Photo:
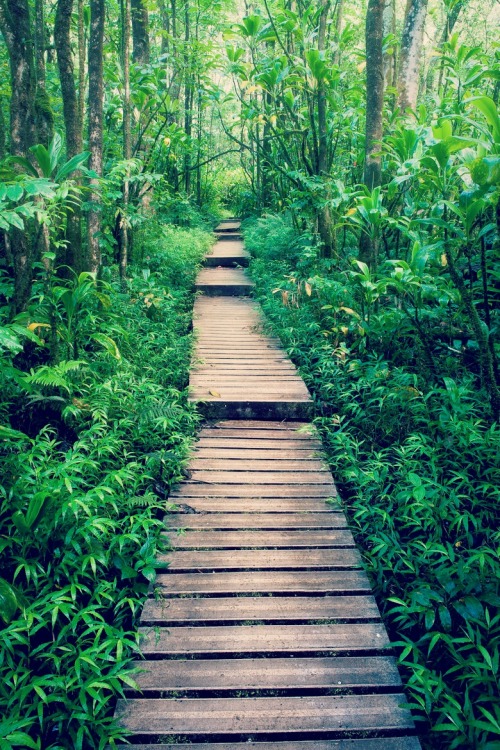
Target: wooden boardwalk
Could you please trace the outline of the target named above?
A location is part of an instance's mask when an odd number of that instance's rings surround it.
[[[139,693],[127,688],[127,699],[118,701],[117,718],[130,732],[134,750],[202,750],[242,750],[250,745],[258,750],[416,750],[420,747],[404,697],[394,656],[366,575],[338,499],[333,479],[321,455],[321,445],[307,422],[228,418],[222,394],[210,406],[219,421],[202,429],[185,480],[171,496],[175,512],[166,516],[164,536],[172,550],[157,555],[157,580],[142,613],[140,630],[143,661],[137,663]],[[253,403],[256,391],[271,400],[285,395],[308,400],[307,391],[293,391],[300,379],[276,342],[256,332],[260,313],[251,301],[227,297],[211,300],[200,298],[196,306],[196,325],[200,331],[196,363],[206,346],[205,364],[194,367],[193,388],[227,387],[226,398],[241,398],[239,387],[246,391],[247,403]],[[234,357],[228,357],[227,336],[220,338],[220,321],[226,334],[235,335]],[[276,367],[274,377],[266,368]]]

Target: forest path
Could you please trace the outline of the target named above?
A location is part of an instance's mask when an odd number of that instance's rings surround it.
[[[157,555],[158,578],[141,616],[141,646],[145,661],[136,665],[143,670],[136,678],[141,694],[127,687],[127,699],[118,701],[117,718],[132,734],[135,750],[202,750],[237,750],[250,745],[259,750],[416,750],[420,747],[402,690],[394,656],[366,575],[338,499],[333,479],[321,453],[321,445],[309,424],[295,420],[309,416],[311,401],[304,384],[277,341],[261,334],[262,319],[256,303],[238,296],[241,283],[213,268],[224,294],[216,297],[199,296],[195,307],[195,325],[199,333],[191,384],[193,397],[208,418],[225,420],[202,428],[185,480],[171,496],[175,512],[165,517],[165,536],[173,550]],[[227,246],[234,265],[247,257],[237,235],[239,224],[232,222],[220,229],[231,237]]]

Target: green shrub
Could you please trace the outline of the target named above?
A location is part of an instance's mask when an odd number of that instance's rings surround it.
[[[102,748],[123,735],[112,721],[114,700],[133,679],[130,662],[138,650],[135,626],[155,570],[153,566],[169,489],[180,477],[198,421],[186,391],[191,348],[191,315],[195,269],[213,238],[206,231],[151,227],[142,234],[143,263],[131,270],[128,293],[122,293],[118,279],[98,284],[89,276],[67,281],[52,279],[39,288],[28,313],[41,337],[53,327],[60,345],[49,355],[49,343],[29,353],[20,342],[2,361],[2,375],[8,387],[9,401],[3,405],[0,504],[0,553],[2,557],[0,587],[0,708],[7,720],[0,722],[1,747],[66,748]],[[43,363],[26,370],[35,353]],[[75,313],[68,326],[68,311]]]
[[[348,268],[326,271],[318,261],[304,271],[303,261],[270,263],[260,258],[251,264],[258,295],[273,330],[279,335],[313,395],[316,413],[315,424],[321,434],[352,528],[359,545],[390,635],[400,654],[400,663],[407,692],[425,748],[432,750],[470,749],[493,750],[499,743],[498,662],[500,635],[500,575],[498,522],[500,502],[500,429],[485,418],[485,396],[460,358],[438,350],[437,362],[442,375],[430,377],[424,350],[410,323],[402,329],[397,306],[376,279],[367,280]],[[440,333],[439,313],[428,324]],[[259,232],[265,237],[265,220],[261,220]]]

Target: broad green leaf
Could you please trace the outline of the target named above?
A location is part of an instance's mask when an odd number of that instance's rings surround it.
[[[0,327],[0,346],[16,354],[20,352],[24,348],[18,337],[9,328],[5,327]]]
[[[483,113],[487,120],[489,125],[492,127],[494,139],[497,144],[500,144],[500,118],[498,113],[498,109],[493,99],[487,96],[480,96],[469,99],[468,102]]]
[[[18,608],[18,603],[15,591],[9,583],[4,579],[0,577],[0,617],[6,625],[12,620],[12,619]]]
[[[56,132],[53,137],[48,150],[50,160],[51,168],[51,174],[55,170],[62,151],[63,144],[62,139],[60,134]]]
[[[24,191],[22,186],[18,184],[8,186],[6,191],[7,197],[11,200],[16,202],[22,198]]]
[[[74,156],[61,167],[58,171],[55,177],[55,182],[60,182],[68,176],[74,171],[81,167],[84,162],[88,159],[90,155],[90,151],[86,151],[81,153]]]
[[[8,158],[8,164],[15,164],[23,168],[27,172],[34,177],[37,178],[39,177],[38,172],[30,161],[24,157],[18,156],[12,156]]]
[[[118,360],[121,360],[121,355],[117,345],[113,339],[106,335],[102,333],[97,333],[92,335],[92,339],[103,346],[106,351],[113,357]]]
[[[39,166],[42,173],[45,178],[50,178],[52,171],[51,161],[49,152],[46,147],[41,144],[36,145],[31,147],[30,150],[33,154]]]

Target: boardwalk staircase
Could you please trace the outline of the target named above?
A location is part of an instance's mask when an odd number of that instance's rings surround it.
[[[117,715],[135,750],[303,750],[420,750],[390,644],[339,500],[331,474],[322,457],[321,445],[307,421],[312,403],[305,386],[277,340],[263,335],[260,309],[248,296],[253,286],[241,268],[249,261],[239,236],[239,223],[233,220],[219,226],[219,239],[199,276],[195,317],[198,339],[191,379],[191,397],[212,423],[201,429],[186,479],[173,494],[176,512],[166,517],[164,535],[173,550],[157,556],[157,581],[143,610],[140,631],[143,657],[137,678],[140,694],[130,689],[126,700],[118,701]]]

